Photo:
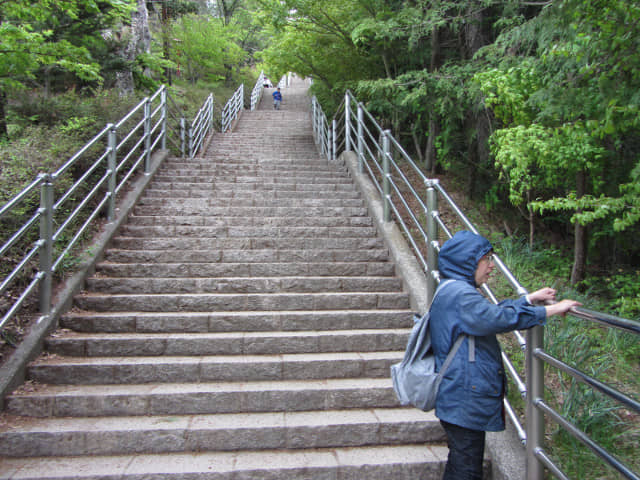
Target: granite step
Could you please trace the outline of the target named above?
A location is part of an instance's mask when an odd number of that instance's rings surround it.
[[[246,293],[212,294],[208,293],[194,294],[187,293],[169,294],[99,294],[88,292],[74,297],[75,306],[84,310],[92,310],[97,312],[112,311],[167,312],[260,311],[270,310],[289,311],[310,311],[344,309],[409,309],[410,305],[408,294],[401,292],[361,292],[331,293]]]
[[[61,356],[82,357],[151,356],[201,356],[224,355],[265,355],[342,352],[370,352],[390,350],[400,351],[405,347],[408,336],[408,329],[355,329],[326,331],[314,330],[298,331],[195,333],[84,333],[69,331],[59,331],[45,340],[48,353]]]
[[[155,415],[191,415],[225,413],[282,412],[294,411],[378,408],[400,408],[389,378],[373,378],[363,378],[267,381],[243,381],[235,380],[222,382],[180,383],[108,384],[86,385],[27,383],[7,398],[5,409],[7,414],[42,418],[47,417],[87,417]]]
[[[13,480],[140,480],[144,479],[165,480],[360,480],[364,478],[377,479],[435,479],[441,477],[447,454],[446,448],[439,445],[409,444],[389,446],[374,446],[303,450],[287,450],[283,449],[256,451],[176,453],[172,454],[132,454],[117,456],[48,457],[0,459],[0,468]]]
[[[389,378],[390,366],[402,359],[403,352],[393,351],[374,351],[370,352],[352,352],[258,355],[208,355],[147,357],[143,356],[125,357],[70,357],[51,355],[38,358],[28,366],[28,377],[37,383],[83,385],[155,383],[162,382],[195,382],[310,380],[332,378]]]
[[[184,333],[257,332],[277,332],[306,331],[311,327],[320,330],[367,329],[387,329],[410,328],[413,324],[413,314],[410,310],[397,309],[302,311],[282,312],[278,311],[218,312],[104,312],[84,311],[76,308],[63,316],[60,321],[62,327],[79,332],[126,333]]]
[[[341,410],[194,415],[114,417],[50,418],[9,417],[7,426],[0,428],[0,457],[104,455],[178,453],[209,451],[221,452],[248,450],[338,448],[409,443],[443,442],[444,431],[435,417],[415,409],[351,409]]]
[[[276,276],[280,277],[297,276],[303,277],[358,276],[393,276],[395,272],[394,264],[387,262],[341,262],[323,263],[319,262],[259,263],[226,263],[220,262],[200,263],[116,263],[100,262],[96,267],[96,272],[100,275],[99,279],[105,279],[101,276],[118,277],[161,277],[182,278],[231,277],[269,277]]]
[[[196,294],[207,294],[218,293],[225,294],[254,293],[311,293],[334,292],[389,292],[402,290],[402,281],[398,277],[372,276],[292,276],[250,277],[244,276],[220,277],[110,277],[94,276],[86,280],[86,287],[95,294],[126,294],[132,291],[138,294],[169,294],[173,293]]]

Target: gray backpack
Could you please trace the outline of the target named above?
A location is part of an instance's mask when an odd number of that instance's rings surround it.
[[[412,405],[424,411],[429,411],[434,409],[439,385],[445,373],[462,342],[467,335],[460,335],[454,344],[439,372],[435,372],[435,358],[431,343],[429,324],[430,314],[429,310],[421,317],[416,315],[414,319],[415,323],[410,335],[403,360],[391,366],[391,376],[395,393],[402,405]],[[439,286],[434,295],[434,299],[444,286],[455,280],[445,280]]]

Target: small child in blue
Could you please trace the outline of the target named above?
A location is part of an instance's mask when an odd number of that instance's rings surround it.
[[[282,95],[280,91],[280,90],[279,86],[276,91],[272,94],[274,101],[274,109],[279,110],[281,105],[282,99]]]

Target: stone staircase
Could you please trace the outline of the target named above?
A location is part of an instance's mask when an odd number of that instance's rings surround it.
[[[399,406],[390,384],[389,366],[401,359],[412,317],[408,297],[361,198],[343,165],[321,159],[313,142],[305,84],[298,82],[283,90],[283,110],[272,111],[269,89],[257,111],[244,112],[233,133],[215,135],[204,156],[191,160],[167,159],[81,294],[75,298],[75,307],[61,321],[61,329],[47,339],[46,352],[29,366],[29,381],[7,398],[0,424],[0,479],[154,479],[271,480],[439,479],[446,455],[441,428],[433,415]]]

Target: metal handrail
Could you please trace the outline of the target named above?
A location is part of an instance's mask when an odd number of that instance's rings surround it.
[[[262,97],[264,89],[264,82],[265,78],[264,71],[261,72],[252,90],[251,97],[251,101],[250,110],[252,111],[256,109]]]
[[[34,292],[38,291],[41,320],[52,313],[52,282],[55,273],[60,271],[74,249],[87,234],[100,216],[105,217],[109,223],[114,220],[116,213],[115,204],[119,194],[132,178],[140,174],[149,174],[151,154],[159,150],[166,150],[166,138],[173,134],[181,137],[181,154],[193,157],[201,147],[204,139],[213,129],[213,95],[208,97],[187,132],[185,119],[164,85],[152,95],[142,100],[115,124],[109,124],[74,154],[54,173],[40,175],[0,209],[0,222],[8,221],[10,214],[17,219],[18,226],[9,231],[5,224],[3,230],[8,238],[0,246],[0,256],[11,256],[18,259],[13,264],[5,263],[10,270],[0,281],[0,294],[17,285],[18,280],[27,283],[13,303],[1,314],[0,329],[20,312],[26,301]],[[85,168],[77,179],[64,191],[57,191],[57,187],[69,171]],[[32,276],[25,280],[25,270],[34,270]],[[19,214],[17,209],[26,210],[26,214]],[[191,146],[186,150],[186,138]]]
[[[467,230],[479,233],[437,179],[428,178],[388,130],[384,130],[352,93],[347,91],[332,120],[328,119],[316,98],[312,97],[312,117],[313,135],[321,154],[330,160],[335,159],[343,152],[354,151],[358,160],[358,171],[368,176],[383,200],[384,220],[397,222],[427,277],[427,302],[432,298],[439,278],[437,270],[437,255],[439,251],[439,231],[449,238],[453,235],[440,216],[438,210],[438,198],[443,199]],[[576,380],[597,390],[630,410],[640,413],[640,402],[549,355],[543,351],[543,327],[535,327],[526,331],[526,337],[518,331],[512,333],[525,352],[527,377],[523,382],[507,354],[502,353],[507,372],[526,402],[526,428],[520,424],[519,417],[505,397],[505,409],[527,451],[527,480],[542,480],[545,467],[558,478],[568,478],[544,451],[544,413],[550,417],[568,433],[591,449],[596,455],[626,478],[640,480],[639,476],[574,425],[544,402],[544,373],[543,362],[570,375]],[[612,315],[575,307],[569,313],[578,318],[640,336],[640,323]],[[501,259],[494,254],[495,264],[516,294],[522,296],[528,293]],[[409,167],[425,189],[424,195],[409,181],[396,158]],[[493,303],[499,301],[486,283],[481,289]],[[419,214],[412,210],[406,195],[411,196],[420,208]]]
[[[244,108],[244,84],[241,84],[228,101],[222,111],[222,134],[230,130],[234,121],[237,119],[240,113]]]

